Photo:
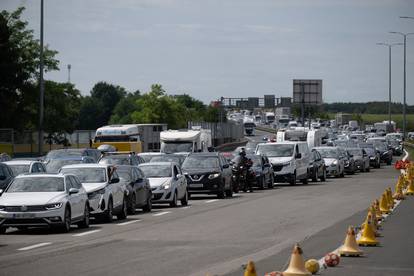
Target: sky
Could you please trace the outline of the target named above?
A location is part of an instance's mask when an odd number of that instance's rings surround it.
[[[60,70],[45,74],[47,79],[64,82],[68,79],[67,65],[71,64],[71,81],[84,95],[88,95],[94,84],[99,81],[104,81],[125,87],[129,91],[148,92],[152,83],[160,83],[169,94],[186,93],[207,103],[222,97],[261,97],[265,94],[274,94],[278,97],[292,97],[292,79],[323,79],[323,102],[359,102],[388,100],[388,48],[375,44],[379,42],[402,42],[402,36],[388,33],[389,31],[414,32],[414,20],[398,18],[401,16],[414,16],[414,0],[115,0],[45,0],[44,38],[47,45],[59,52]],[[38,37],[40,26],[40,0],[0,0],[0,9],[13,10],[20,6],[26,7],[23,17]],[[392,74],[393,102],[401,102],[403,93],[403,46],[393,48]],[[407,38],[407,104],[414,104],[414,35]]]

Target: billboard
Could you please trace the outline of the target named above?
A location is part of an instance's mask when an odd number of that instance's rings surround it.
[[[303,103],[307,105],[318,105],[322,104],[322,80],[300,79],[293,79],[293,103]]]
[[[264,95],[264,107],[267,108],[274,108],[275,106],[275,95]]]

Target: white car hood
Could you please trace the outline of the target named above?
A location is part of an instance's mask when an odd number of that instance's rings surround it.
[[[284,163],[291,161],[292,161],[292,157],[269,157],[269,161],[273,164],[277,164]]]
[[[151,188],[159,187],[160,186],[165,183],[170,181],[172,179],[169,177],[161,177],[159,178],[148,178]]]
[[[102,189],[106,187],[107,183],[82,183],[82,185],[86,191],[88,193],[96,191]]]
[[[66,192],[23,192],[7,193],[7,192],[2,194],[0,198],[0,205],[10,206],[33,205],[44,205],[50,203],[54,203],[58,202],[65,196]]]
[[[324,158],[324,159],[326,166],[330,166],[333,162],[337,160],[338,159],[332,158]]]

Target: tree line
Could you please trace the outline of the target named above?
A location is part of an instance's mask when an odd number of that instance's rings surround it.
[[[87,97],[83,95],[72,83],[61,83],[45,79],[44,115],[44,131],[50,133],[71,133],[76,129],[92,130],[107,124],[148,123],[167,123],[170,128],[182,128],[187,126],[187,121],[198,120],[213,122],[218,121],[220,112],[217,108],[206,105],[187,94],[171,96],[158,84],[152,85],[149,91],[143,94],[139,91],[128,91],[121,86],[102,81],[95,84]],[[3,9],[0,14],[0,128],[12,128],[16,130],[37,130],[39,118],[39,80],[40,46],[39,40],[35,39],[33,30],[27,28],[29,23],[20,19],[25,8],[21,7],[11,13]],[[59,62],[56,57],[58,51],[50,49],[47,44],[44,48],[44,64],[45,72],[59,70]]]

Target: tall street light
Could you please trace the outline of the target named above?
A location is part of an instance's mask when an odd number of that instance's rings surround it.
[[[43,131],[44,111],[44,83],[43,74],[44,68],[43,70],[44,65],[43,46],[43,29],[44,7],[44,2],[45,1],[41,0],[41,8],[40,29],[40,77],[39,84],[40,88],[39,111],[39,120],[38,141],[38,146],[39,156],[43,155]]]
[[[392,84],[392,59],[391,48],[394,46],[398,45],[402,45],[402,43],[390,43],[392,44],[384,43],[377,43],[377,45],[387,46],[389,49],[389,99],[388,110],[389,120],[389,124],[391,124],[391,109],[392,99],[391,95],[392,87],[391,82]]]
[[[403,139],[405,142],[406,134],[406,40],[407,36],[412,35],[414,34],[414,33],[410,33],[394,32],[394,31],[389,33],[394,34],[398,34],[403,36],[404,40],[404,70],[403,93]]]

